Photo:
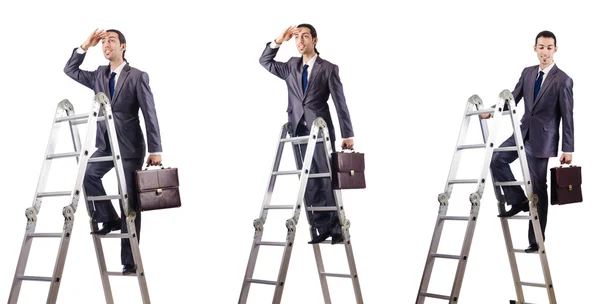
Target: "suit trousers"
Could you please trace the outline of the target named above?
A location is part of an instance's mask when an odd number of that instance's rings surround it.
[[[312,207],[323,207],[327,206],[332,207],[336,206],[335,199],[330,178],[309,178],[307,184],[305,196],[305,205]],[[308,220],[313,229],[313,238],[314,236],[314,229],[318,230],[319,235],[327,233],[336,234],[341,234],[341,226],[339,222],[339,218],[336,211],[307,211]],[[323,142],[316,144],[311,167],[309,173],[325,173],[329,172],[328,159]],[[294,153],[298,170],[302,169],[304,157],[306,154],[307,144],[298,144],[294,146]],[[310,134],[309,128],[305,125],[301,123],[297,127],[295,136],[305,136]],[[335,153],[335,147],[333,142],[332,147]]]
[[[545,230],[547,221],[548,205],[547,179],[548,163],[549,158],[538,158],[532,155],[531,148],[526,135],[524,141],[524,146],[534,193],[538,196],[538,212],[543,238],[545,241]],[[519,157],[516,151],[509,151],[507,152],[494,152],[492,158],[490,167],[493,175],[498,182],[514,181],[516,180],[509,165]],[[512,205],[520,203],[528,199],[521,186],[502,186],[507,204]],[[529,231],[528,236],[530,245],[537,244],[531,220],[529,223]],[[515,140],[513,135],[504,142],[499,147],[515,146]],[[525,210],[529,210],[528,206]]]
[[[103,196],[107,194],[100,179],[115,166],[113,162],[94,162],[88,163],[86,174],[84,180],[84,185],[87,196]],[[137,204],[137,195],[135,185],[135,171],[141,169],[143,165],[143,158],[137,158],[133,159],[122,159],[123,169],[127,190],[129,207],[134,209]],[[93,201],[92,216],[95,221],[104,223],[118,219],[118,216],[111,200]],[[121,238],[121,260],[123,265],[135,265],[132,253],[130,242],[128,238]],[[128,233],[125,215],[122,202],[120,200],[121,222],[121,233]],[[137,233],[137,241],[140,242],[141,228],[141,213],[137,212],[135,220],[135,225]],[[110,147],[106,150],[97,150],[91,157],[102,157],[111,155]]]

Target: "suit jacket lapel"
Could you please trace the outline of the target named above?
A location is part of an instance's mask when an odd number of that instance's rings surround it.
[[[541,87],[536,99],[535,100],[532,108],[536,106],[541,98],[541,97],[549,86],[551,85],[556,75],[558,67],[555,65],[548,74]]]
[[[319,57],[318,56],[311,71],[306,91],[304,94],[304,98],[306,98],[307,94],[309,91],[316,77],[316,76],[320,69],[322,64],[321,64],[322,59]]]
[[[120,74],[116,85],[114,94],[114,98],[112,98],[113,104],[115,103],[118,97],[122,87],[128,76],[130,71],[130,67],[127,63]]]

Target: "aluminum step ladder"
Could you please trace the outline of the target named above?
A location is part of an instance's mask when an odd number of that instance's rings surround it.
[[[512,151],[517,151],[523,179],[522,181],[498,182],[492,177],[493,184],[498,203],[499,212],[504,212],[504,196],[500,192],[502,186],[524,185],[526,194],[530,201],[530,216],[500,217],[518,301],[511,300],[510,304],[526,304],[523,294],[522,286],[542,287],[547,289],[549,299],[551,304],[556,304],[555,296],[539,221],[537,214],[538,195],[534,195],[518,119],[516,115],[516,104],[510,91],[505,90],[500,93],[496,106],[489,109],[483,109],[482,100],[476,95],[471,96],[467,103],[447,182],[444,192],[438,195],[440,205],[435,227],[416,301],[417,304],[423,304],[427,298],[432,298],[446,300],[451,304],[458,303],[459,297],[478,216],[480,206],[493,152]],[[508,224],[508,220],[524,220],[532,220],[535,233],[539,248],[538,252],[542,266],[545,280],[544,284],[523,282],[520,279],[515,253],[522,253],[526,251],[514,249]],[[448,259],[457,260],[458,264],[450,294],[444,295],[429,293],[428,288],[434,265],[435,259]],[[445,221],[464,221],[468,223],[460,255],[443,254],[438,252],[438,248]],[[461,152],[470,149],[485,149],[484,161],[479,178],[475,179],[456,179]],[[471,209],[469,216],[446,216],[453,187],[457,184],[476,184],[476,191],[470,194]],[[500,119],[504,115],[510,115],[516,146],[510,147],[501,147],[497,144],[496,137]],[[480,144],[465,144],[466,137],[470,121],[474,115],[479,119],[484,143]],[[479,118],[480,114],[491,113],[493,122],[492,129],[488,131],[487,120]]]
[[[326,122],[321,118],[317,118],[312,125],[309,136],[291,137],[291,125],[287,123],[283,125],[278,142],[276,154],[270,175],[269,182],[263,201],[259,218],[253,221],[255,232],[250,255],[239,299],[238,304],[245,304],[248,299],[251,283],[260,284],[274,285],[275,289],[272,303],[277,304],[281,302],[286,277],[296,233],[296,229],[303,204],[308,178],[331,178],[331,159],[332,147]],[[337,211],[342,228],[342,232],[344,239],[343,243],[335,244],[344,246],[349,266],[350,274],[329,273],[325,271],[320,246],[322,244],[331,244],[331,241],[327,240],[320,244],[312,244],[325,304],[332,304],[326,277],[338,277],[351,279],[357,303],[362,304],[363,302],[349,231],[350,221],[346,218],[340,190],[333,190],[336,203],[336,207],[306,207],[307,218],[310,212]],[[283,247],[284,251],[279,270],[277,280],[273,281],[256,279],[252,278],[257,260],[260,246],[276,246]],[[269,210],[291,210],[294,214],[286,221],[287,235],[286,241],[280,242],[262,241],[263,230]],[[272,205],[271,200],[277,176],[283,175],[299,175],[300,185],[295,205]],[[296,159],[298,170],[288,171],[279,171],[280,164],[284,148],[286,143],[290,143],[298,149],[300,144],[307,144],[306,154],[303,160]],[[311,166],[317,142],[324,142],[324,149],[328,156],[329,173],[309,173]],[[296,157],[302,153],[297,153]]]
[[[26,209],[27,225],[9,297],[8,304],[16,304],[20,294],[21,286],[24,281],[41,281],[50,283],[46,304],[56,303],[72,232],[79,199],[83,195],[90,220],[90,228],[93,232],[98,225],[91,218],[90,202],[98,200],[118,199],[123,201],[123,209],[127,211],[127,220],[128,233],[110,233],[106,235],[92,235],[105,296],[106,304],[114,304],[110,283],[109,276],[123,276],[122,272],[112,272],[107,270],[101,239],[106,238],[128,238],[131,244],[132,251],[137,270],[136,275],[127,275],[133,277],[137,277],[141,292],[143,303],[150,303],[150,300],[138,244],[136,230],[134,222],[135,216],[128,203],[127,190],[112,111],[109,99],[104,93],[97,93],[94,98],[89,114],[75,114],[73,106],[67,99],[60,102],[57,106],[38,184],[33,200],[33,206]],[[113,161],[117,177],[119,194],[93,197],[86,197],[83,184],[88,162],[102,162]],[[52,276],[35,276],[25,275],[26,267],[33,240],[39,238],[55,238],[59,240],[60,244]],[[46,185],[50,171],[52,160],[60,158],[75,158],[78,163],[78,173],[73,187],[70,191],[45,192]],[[42,200],[47,197],[64,197],[68,204],[63,208],[64,224],[61,232],[55,233],[40,233],[35,231],[39,212],[42,204]],[[111,156],[103,157],[91,157],[95,150],[97,122],[105,121],[112,151]],[[55,153],[59,131],[63,123],[68,123],[75,152]],[[82,147],[77,125],[88,123],[87,133],[84,146]]]

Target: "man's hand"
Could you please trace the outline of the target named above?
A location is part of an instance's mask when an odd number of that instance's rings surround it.
[[[560,163],[563,164],[571,164],[572,162],[572,156],[571,154],[563,153],[562,154],[560,158]]]
[[[344,141],[343,139],[342,146],[341,144],[342,149],[353,149],[354,143],[353,144],[353,139],[345,139]]]
[[[161,155],[149,155],[147,159],[146,164],[149,166],[155,166],[162,165],[162,160]]]
[[[105,37],[107,33],[103,30],[100,30],[96,29],[90,35],[87,39],[81,46],[81,48],[86,52],[89,48],[97,45],[99,41]]]
[[[480,118],[484,119],[488,119],[492,116],[491,115],[490,113],[486,113],[478,115],[480,116]]]
[[[295,26],[291,26],[287,28],[275,39],[276,44],[281,44],[285,41],[289,41],[294,35],[296,33],[300,30]]]

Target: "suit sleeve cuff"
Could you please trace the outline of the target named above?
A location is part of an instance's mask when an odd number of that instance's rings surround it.
[[[159,155],[160,157],[161,153],[162,152],[152,152],[148,154],[151,155]]]
[[[281,44],[278,44],[274,41],[273,41],[270,43],[270,47],[273,49],[279,48]]]
[[[80,47],[82,46],[80,46],[78,47],[76,52],[79,54],[84,54],[87,52]]]

